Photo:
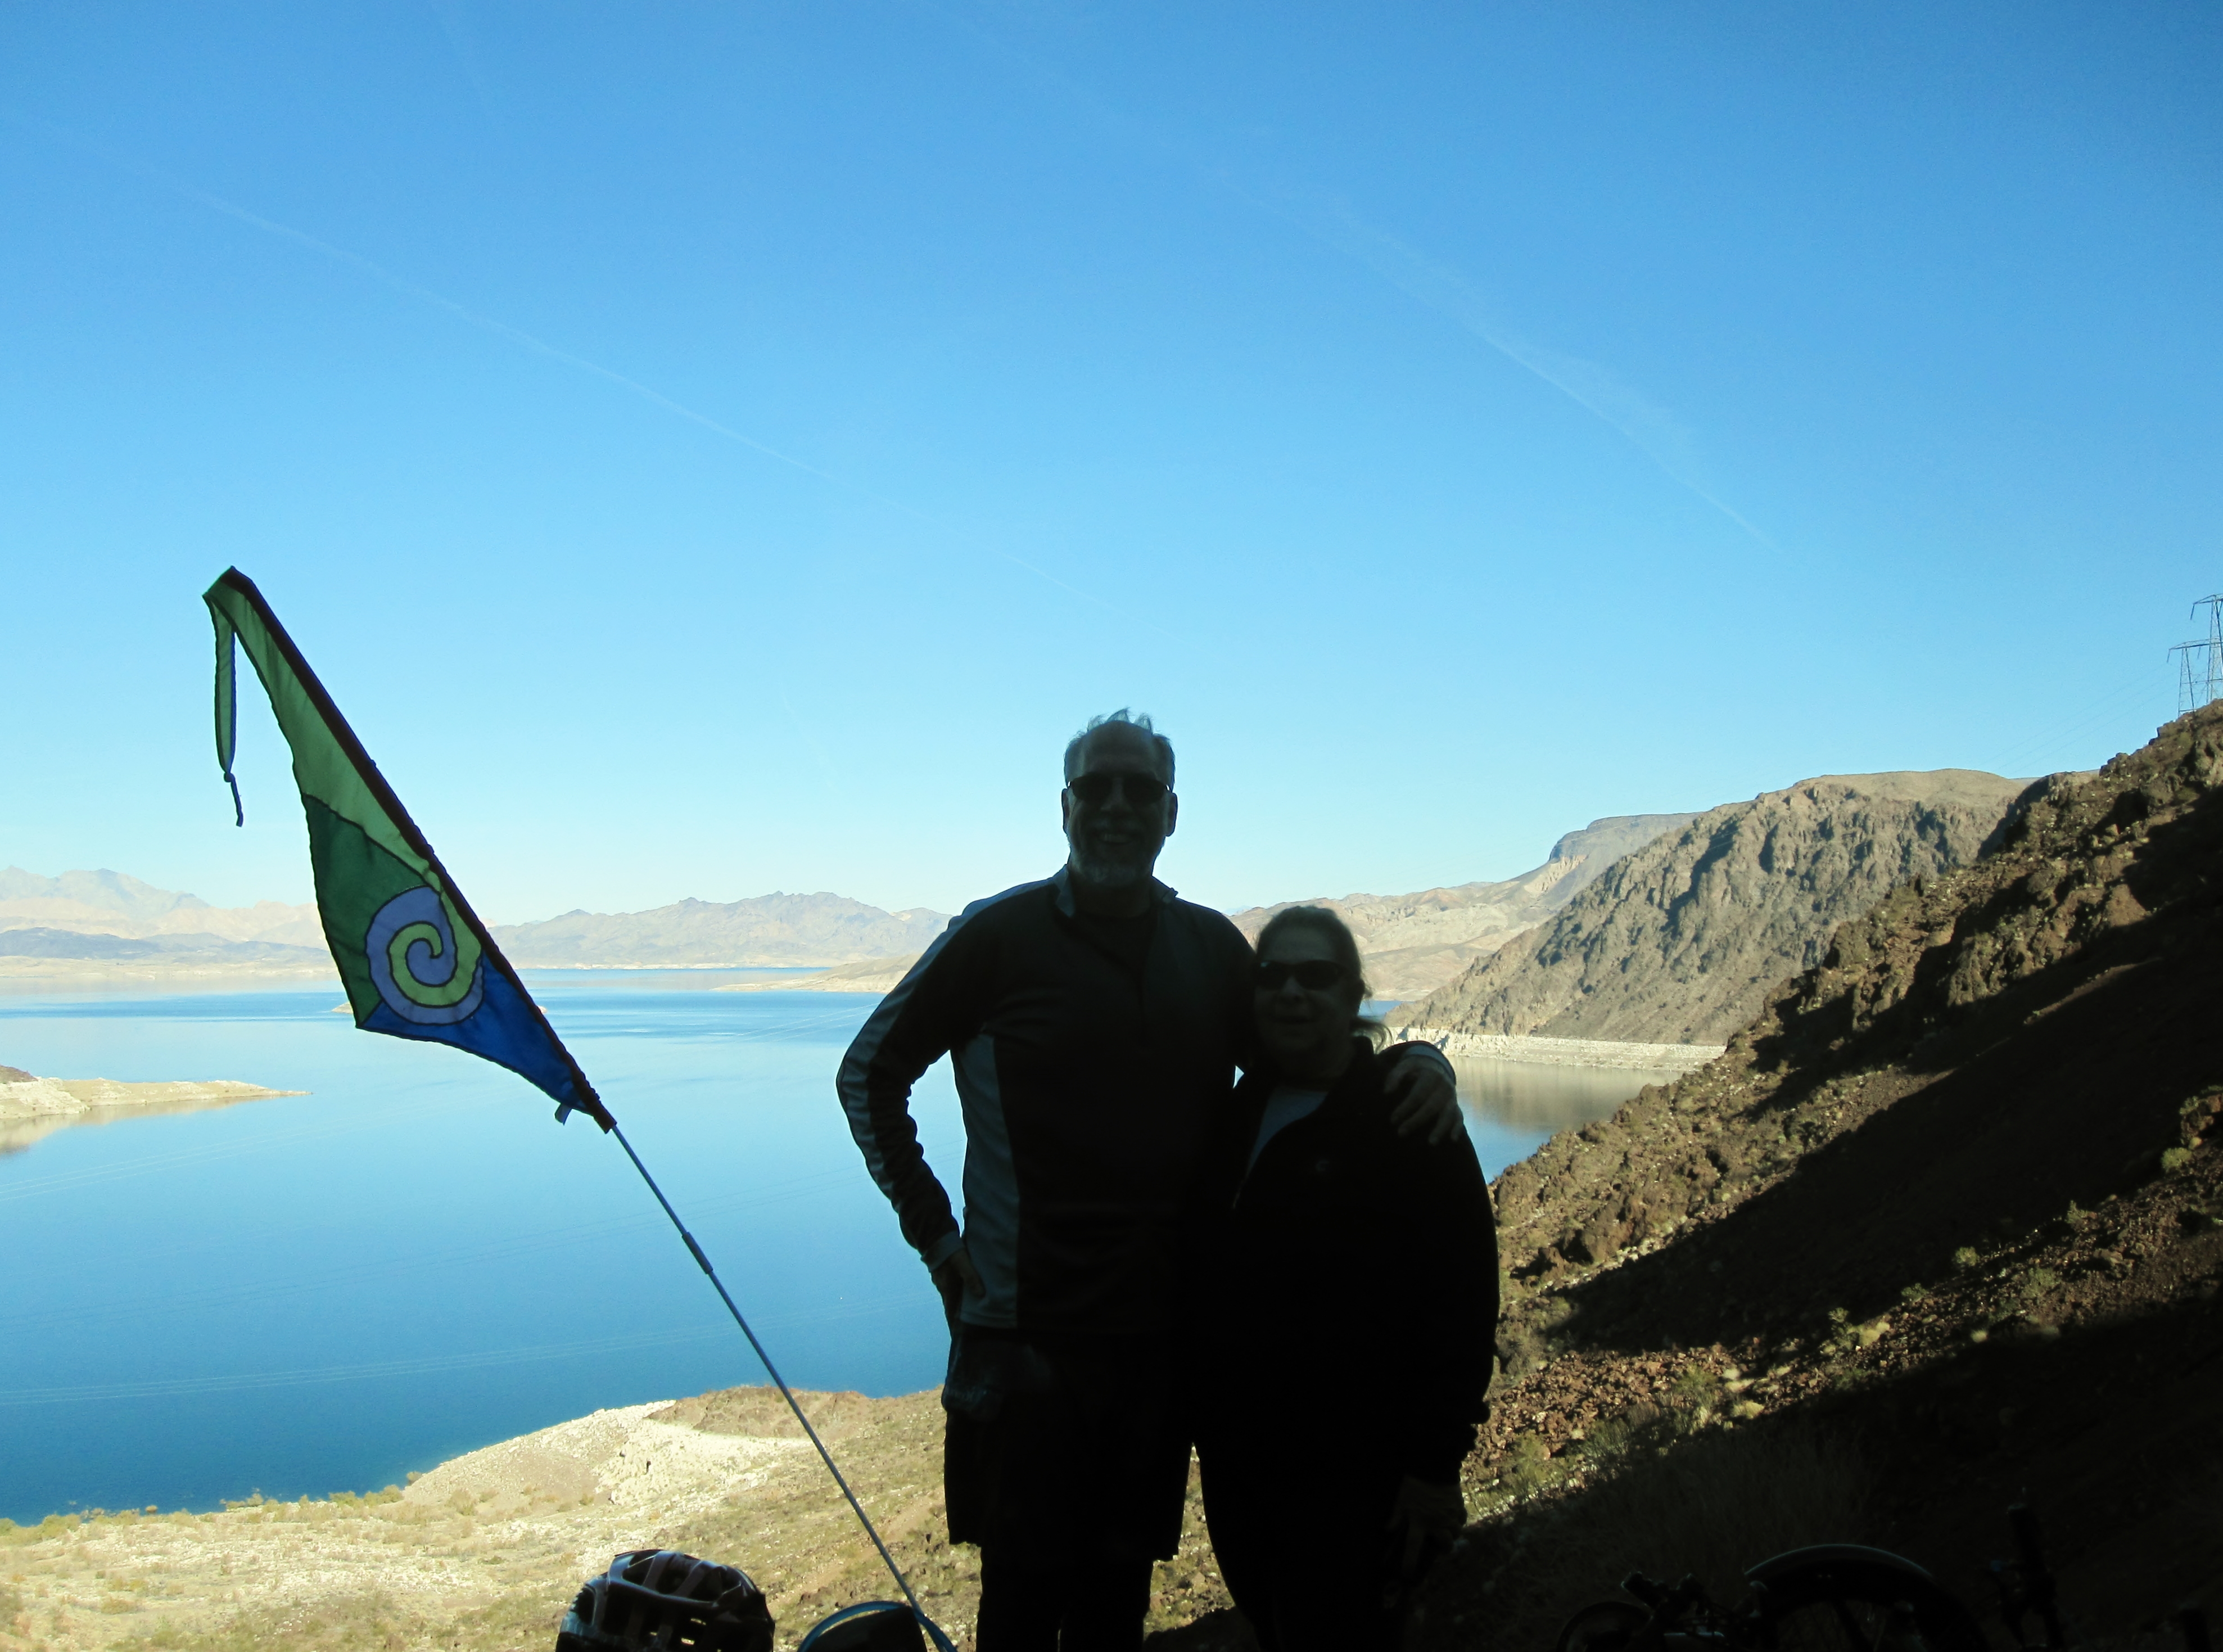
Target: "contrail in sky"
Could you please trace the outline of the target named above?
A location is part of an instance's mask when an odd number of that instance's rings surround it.
[[[398,274],[363,255],[263,216],[150,165],[109,149],[54,123],[9,110],[4,117],[37,129],[119,168],[157,184],[184,199],[358,271],[395,291],[547,358],[602,379],[733,442],[820,479],[899,508],[907,508],[736,430],[620,373],[556,346]]]
[[[939,526],[928,514],[765,444],[625,375],[557,346],[389,270],[366,256],[270,218],[137,160],[114,152],[53,123],[13,111],[0,111],[0,117],[26,125],[219,214],[360,272],[391,289],[546,358],[599,378],[747,449],[831,484]],[[1182,640],[1149,619],[1134,615],[1007,552],[997,551],[992,554],[1050,584],[1178,641]]]
[[[1360,261],[1417,300],[1440,312],[1621,432],[1669,476],[1770,549],[1779,549],[1769,537],[1698,480],[1691,434],[1681,422],[1593,363],[1548,350],[1508,327],[1481,293],[1461,276],[1389,234],[1366,224],[1341,202],[1304,201],[1286,194],[1275,200],[1249,197],[1317,239]],[[1250,196],[1231,180],[1222,179],[1231,188]]]
[[[1503,323],[1482,293],[1460,275],[1359,218],[1345,202],[1329,203],[1281,187],[1246,186],[1227,167],[1206,157],[1199,146],[1125,112],[1086,85],[1026,52],[972,18],[935,0],[911,0],[914,6],[965,32],[1046,86],[1054,88],[1069,110],[1130,147],[1145,149],[1297,228],[1317,241],[1360,262],[1451,319],[1609,425],[1653,459],[1663,472],[1771,550],[1779,549],[1767,535],[1701,482],[1691,434],[1678,420],[1596,364],[1537,344]]]
[[[879,495],[730,427],[630,377],[562,349],[395,274],[364,256],[265,217],[154,169],[134,166],[134,169],[185,198],[273,236],[287,240],[360,271],[387,287],[544,356],[602,379],[719,435],[775,460],[825,481],[879,499]]]

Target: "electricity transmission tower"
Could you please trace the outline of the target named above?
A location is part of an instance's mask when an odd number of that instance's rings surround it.
[[[2175,646],[2169,651],[2179,659],[2179,714],[2197,709],[2223,697],[2223,593],[2201,599],[2192,606],[2195,618],[2203,607],[2209,614],[2208,636]]]

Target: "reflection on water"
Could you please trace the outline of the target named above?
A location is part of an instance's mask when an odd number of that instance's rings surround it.
[[[77,1112],[42,1113],[26,1117],[0,1117],[0,1157],[25,1151],[39,1141],[59,1132],[90,1126],[101,1127],[136,1119],[211,1110],[268,1097],[250,1094],[243,1095],[190,1097],[119,1106],[91,1107]]]
[[[1460,1099],[1467,1116],[1468,1128],[1486,1174],[1493,1177],[1505,1166],[1527,1157],[1553,1133],[1609,1116],[1646,1085],[1670,1083],[1679,1075],[1672,1071],[1582,1067],[1465,1057],[1454,1059]]]

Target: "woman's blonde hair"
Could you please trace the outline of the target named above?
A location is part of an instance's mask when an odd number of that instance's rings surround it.
[[[1296,905],[1283,909],[1269,920],[1259,935],[1256,948],[1262,957],[1272,939],[1286,930],[1297,930],[1314,933],[1326,939],[1350,982],[1356,987],[1355,1012],[1371,995],[1356,939],[1339,916],[1326,906]],[[1354,1028],[1378,1049],[1387,1038],[1387,1027],[1380,1018],[1359,1013],[1355,1015]]]

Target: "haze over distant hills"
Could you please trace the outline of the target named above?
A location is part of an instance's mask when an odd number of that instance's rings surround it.
[[[1753,1018],[1778,981],[1817,964],[1831,930],[1866,911],[1899,882],[1969,865],[2029,783],[1971,770],[1822,777],[1710,810],[1615,863],[1544,924],[1509,943],[1421,1002],[1403,1007],[1399,1024],[1452,1032],[1645,1043],[1716,1044]]]
[[[163,890],[115,871],[72,871],[52,879],[11,867],[0,870],[0,975],[20,977],[117,975],[153,978],[180,974],[331,974],[331,969],[315,905],[261,902],[248,907],[218,908],[191,894]]]
[[[1325,905],[1342,916],[1360,945],[1371,991],[1376,998],[1407,999],[1423,996],[1565,906],[1616,861],[1697,817],[1691,813],[1607,817],[1559,838],[1544,865],[1509,880],[1475,882],[1394,896],[1354,894],[1250,908],[1232,915],[1237,926],[1254,942],[1271,916],[1294,905]]]
[[[159,888],[114,870],[72,871],[51,879],[11,867],[0,871],[0,975],[23,977],[332,972],[316,906],[266,902],[239,908],[216,908],[194,895]],[[639,913],[598,914],[576,911],[540,922],[495,927],[494,933],[513,962],[523,967],[788,967],[827,968],[915,955],[944,927],[947,917],[922,908],[894,913],[837,895],[778,893],[724,904],[690,899]]]
[[[607,915],[575,911],[539,922],[494,927],[492,933],[514,963],[523,968],[640,968],[829,967],[867,960],[917,954],[945,927],[948,916],[919,907],[893,913],[834,893],[776,893],[722,904],[690,899],[646,911]]]
[[[42,877],[12,866],[0,870],[0,931],[35,928],[57,931],[132,936],[198,936],[226,940],[321,948],[324,943],[315,905],[261,902],[247,907],[217,908],[191,894],[160,889],[129,875],[108,870],[67,872],[55,878]]]

